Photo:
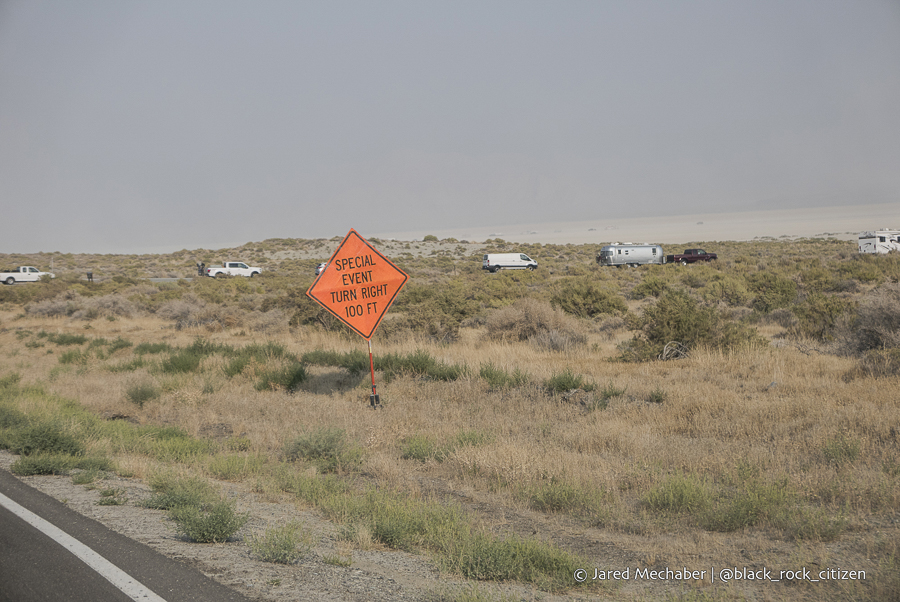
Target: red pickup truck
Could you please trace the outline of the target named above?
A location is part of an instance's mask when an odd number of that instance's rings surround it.
[[[666,263],[679,263],[683,265],[704,261],[708,262],[713,260],[717,260],[717,253],[708,253],[702,249],[686,249],[683,254],[669,255],[666,256]]]

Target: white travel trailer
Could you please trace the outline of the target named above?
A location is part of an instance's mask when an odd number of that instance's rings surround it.
[[[661,246],[644,243],[635,243],[625,242],[603,246],[595,259],[600,266],[635,267],[646,264],[665,264],[666,256]]]
[[[895,230],[881,229],[883,230],[861,232],[859,235],[859,253],[878,254],[885,254],[894,251],[900,251],[900,230]]]
[[[525,254],[517,253],[502,253],[500,254],[487,254],[483,255],[483,263],[482,268],[493,273],[501,269],[526,269],[533,270],[538,267],[538,263]]]

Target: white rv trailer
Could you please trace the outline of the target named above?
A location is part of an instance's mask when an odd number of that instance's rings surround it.
[[[885,254],[894,251],[900,251],[900,230],[896,230],[882,229],[883,230],[861,232],[859,235],[859,253],[876,254]]]
[[[595,259],[600,266],[635,267],[646,264],[665,264],[666,256],[661,246],[644,243],[623,242],[603,246]]]

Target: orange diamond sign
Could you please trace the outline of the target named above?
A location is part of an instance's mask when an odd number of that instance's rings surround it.
[[[382,318],[408,279],[408,275],[379,252],[352,228],[332,256],[327,265],[306,293],[311,298],[368,341],[377,328]]]

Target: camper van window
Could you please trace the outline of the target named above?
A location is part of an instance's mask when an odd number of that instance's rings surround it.
[[[879,238],[879,242],[883,242],[882,243],[886,242],[886,238],[884,236],[880,236]]]
[[[654,246],[654,248],[652,248],[652,254],[655,255],[657,254],[657,250]]]
[[[621,255],[622,250],[621,252],[621,249],[617,249],[619,255],[620,253]]]

